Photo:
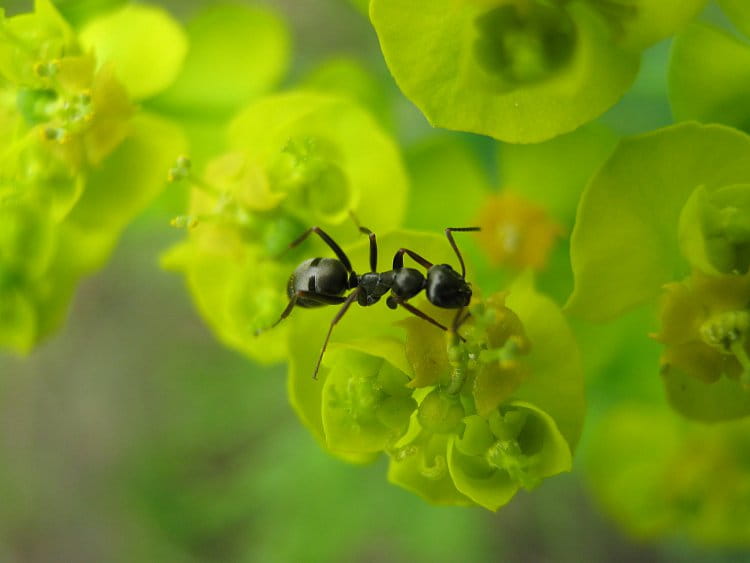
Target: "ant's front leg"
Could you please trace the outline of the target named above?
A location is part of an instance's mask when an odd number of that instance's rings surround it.
[[[259,329],[255,331],[254,336],[258,336],[263,333],[274,328],[290,315],[297,303],[298,299],[303,299],[323,305],[337,305],[345,302],[347,298],[336,296],[329,296],[316,294],[311,292],[298,290],[292,296],[286,307],[277,321],[267,328]]]

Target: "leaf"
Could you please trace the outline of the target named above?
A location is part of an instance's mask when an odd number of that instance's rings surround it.
[[[750,137],[724,126],[684,123],[623,140],[611,157],[587,187],[582,198],[571,242],[571,258],[575,279],[575,288],[566,306],[571,313],[589,320],[602,321],[618,316],[627,310],[656,297],[664,283],[681,278],[687,266],[680,254],[678,239],[679,214],[692,191],[701,184],[712,190],[730,184],[747,182],[750,177]]]

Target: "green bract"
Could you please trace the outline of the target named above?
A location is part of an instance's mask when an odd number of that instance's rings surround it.
[[[674,406],[688,416],[709,421],[746,415],[750,404],[750,343],[747,304],[750,300],[750,288],[744,280],[750,264],[750,228],[747,217],[750,170],[750,137],[728,127],[687,123],[624,140],[587,188],[582,199],[572,241],[571,255],[575,277],[575,289],[567,306],[572,313],[596,322],[617,316],[664,293],[660,333],[655,337],[665,345],[662,357],[662,374]]]
[[[0,159],[0,347],[25,353],[60,324],[79,278],[102,266],[123,228],[164,186],[164,169],[185,146],[180,130],[157,118],[138,113],[108,64],[96,69],[96,53],[84,53],[73,31],[47,0],[37,0],[34,13],[0,19],[0,140],[3,144]]]
[[[703,246],[690,247],[683,255],[680,246],[680,232],[691,232],[687,225],[680,228],[680,216],[691,195],[698,188],[716,198],[729,186],[750,182],[750,137],[727,127],[686,123],[623,140],[615,152],[588,186],[580,203],[577,222],[572,237],[571,257],[577,285],[567,307],[575,314],[593,320],[606,320],[657,296],[663,284],[678,279],[690,271],[690,265],[700,268],[703,263]],[[712,228],[722,229],[717,222]],[[723,232],[728,238],[733,232]]]
[[[257,97],[270,91],[278,82],[285,72],[289,63],[290,37],[285,24],[275,12],[263,6],[248,6],[218,2],[207,6],[186,24],[186,29],[189,49],[183,66],[174,83],[156,99],[155,103],[166,111],[179,113],[195,119],[197,115],[228,115]]]
[[[510,142],[538,142],[572,130],[598,116],[615,103],[635,78],[641,49],[674,31],[700,8],[704,1],[658,3],[654,1],[623,5],[607,1],[573,2],[546,2],[541,0],[421,1],[405,4],[396,0],[372,0],[370,14],[390,69],[404,93],[419,107],[434,126],[486,134]]]
[[[314,224],[323,228],[342,245],[360,236],[349,214],[353,211],[362,223],[386,232],[401,223],[408,182],[395,143],[381,131],[370,115],[350,100],[311,92],[292,92],[263,98],[244,109],[228,126],[228,152],[209,163],[202,178],[195,178],[190,213],[181,220],[191,228],[189,240],[174,252],[169,262],[184,271],[199,308],[224,341],[261,361],[277,361],[286,356],[286,335],[289,323],[256,337],[256,331],[267,328],[277,320],[287,303],[286,284],[295,267],[305,258],[332,254],[315,235],[296,251],[286,252],[290,243]]]
[[[181,26],[164,9],[142,4],[128,4],[119,9],[90,21],[81,32],[81,41],[84,48],[96,52],[100,64],[106,62],[113,65],[117,78],[122,81],[132,97],[139,100],[150,97],[162,91],[174,81],[179,72],[188,48],[187,38]]]
[[[706,122],[720,122],[746,130],[750,129],[750,109],[746,101],[750,95],[750,46],[746,37],[742,38],[706,23],[694,23],[676,37],[673,45],[669,73],[670,102],[676,119],[695,119]],[[735,23],[750,35],[750,15],[744,2],[727,2],[722,4],[730,15],[735,15]]]

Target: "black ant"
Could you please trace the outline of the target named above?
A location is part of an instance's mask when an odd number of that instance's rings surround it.
[[[402,247],[394,254],[392,269],[381,273],[377,272],[377,245],[375,233],[366,228],[358,225],[360,232],[369,236],[369,248],[370,272],[360,275],[356,274],[347,255],[337,243],[319,227],[311,227],[289,245],[290,249],[299,245],[312,233],[316,234],[336,253],[337,259],[318,257],[306,260],[299,265],[289,279],[287,286],[287,294],[290,300],[279,319],[266,330],[272,329],[290,314],[294,307],[312,308],[327,305],[343,305],[331,323],[313,374],[313,379],[317,379],[319,368],[333,329],[355,300],[362,306],[371,306],[390,291],[385,303],[391,310],[400,306],[416,316],[445,331],[447,327],[407,302],[423,290],[429,302],[438,307],[448,309],[462,309],[469,305],[472,295],[471,287],[465,279],[465,264],[453,237],[452,232],[480,231],[480,227],[446,228],[445,234],[458,259],[461,269],[460,275],[448,264],[433,264],[412,250]],[[403,266],[404,254],[408,255],[416,262],[427,270],[426,276],[416,269]],[[453,331],[467,318],[459,311],[453,323]],[[348,290],[355,290],[347,296],[343,294]]]

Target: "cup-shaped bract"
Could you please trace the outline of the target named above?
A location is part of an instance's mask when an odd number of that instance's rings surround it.
[[[509,291],[508,296],[497,294],[471,307],[471,316],[459,331],[466,340],[461,342],[455,335],[445,336],[433,327],[411,318],[407,324],[406,355],[415,373],[409,387],[417,387],[414,395],[420,403],[408,432],[397,444],[390,463],[389,479],[436,504],[464,504],[469,501],[494,511],[508,502],[520,488],[532,489],[545,478],[571,469],[571,454],[579,437],[584,410],[582,372],[575,342],[559,310],[552,302],[532,289],[527,278],[521,278]]]

